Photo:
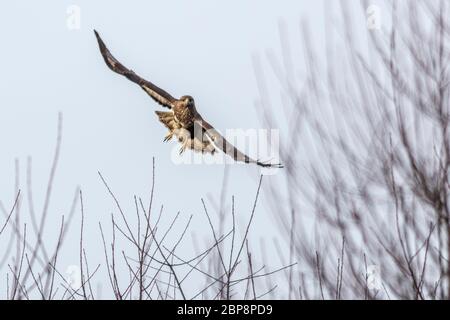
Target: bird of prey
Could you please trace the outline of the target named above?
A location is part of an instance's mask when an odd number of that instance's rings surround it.
[[[174,135],[181,144],[180,155],[187,149],[204,153],[214,154],[217,150],[221,150],[236,161],[256,164],[262,167],[282,167],[282,164],[275,164],[265,163],[251,158],[239,150],[230,143],[212,126],[197,112],[194,100],[191,96],[185,95],[178,99],[175,98],[167,92],[139,76],[133,71],[127,68],[116,59],[110,52],[96,30],[93,30],[97,39],[100,51],[107,66],[113,71],[124,76],[131,81],[137,84],[154,100],[160,105],[169,109],[167,112],[159,111],[154,111],[160,120],[169,131],[164,140],[169,141]]]

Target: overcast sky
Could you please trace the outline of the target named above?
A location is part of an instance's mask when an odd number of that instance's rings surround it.
[[[58,231],[59,216],[68,211],[76,187],[81,186],[85,198],[87,234],[88,252],[100,253],[98,222],[108,223],[114,207],[96,172],[101,171],[125,208],[133,214],[133,194],[147,199],[151,185],[152,157],[156,158],[156,207],[164,204],[166,214],[172,217],[180,210],[182,222],[194,215],[191,231],[207,236],[200,198],[219,200],[224,170],[224,165],[176,165],[171,158],[175,142],[162,143],[166,130],[156,119],[154,110],[163,110],[137,86],[107,69],[100,55],[92,30],[98,30],[114,55],[126,65],[177,97],[187,94],[194,96],[198,110],[212,124],[223,131],[228,128],[257,129],[262,127],[257,118],[255,104],[258,94],[252,59],[272,49],[278,54],[280,45],[279,26],[281,20],[287,28],[294,50],[298,40],[301,19],[306,19],[318,40],[322,37],[324,10],[320,1],[215,1],[134,1],[132,5],[128,2],[96,1],[72,1],[42,2],[18,0],[2,3],[0,10],[1,67],[0,80],[0,199],[8,209],[14,200],[15,158],[19,161],[21,188],[25,188],[27,156],[31,156],[33,163],[33,194],[37,212],[41,211],[55,143],[58,112],[63,114],[63,135],[61,155],[55,182],[54,194],[46,235],[54,238]],[[260,171],[254,166],[230,166],[228,203],[235,194],[238,219],[245,221],[250,213]],[[263,234],[269,240],[277,235],[271,216],[276,213],[265,211],[261,204],[254,226],[256,243]],[[80,10],[80,28],[73,30],[72,19],[74,3]],[[76,264],[78,257],[65,254],[61,262],[63,271],[66,265]],[[77,250],[77,242],[68,242],[67,247]],[[25,200],[22,215],[27,216]],[[270,183],[270,175],[265,182]]]

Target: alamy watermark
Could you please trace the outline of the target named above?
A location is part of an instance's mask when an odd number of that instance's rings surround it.
[[[369,265],[367,268],[367,288],[370,290],[381,290],[382,286],[381,279],[381,271],[379,266],[375,265]]]
[[[376,30],[380,30],[381,28],[382,20],[381,9],[379,6],[375,5],[370,5],[366,10],[366,20],[367,28],[374,31]]]
[[[66,25],[68,29],[72,31],[75,30],[80,30],[81,28],[81,8],[77,5],[71,5],[67,7],[66,12],[67,16],[66,17]]]
[[[205,164],[209,165],[216,164],[222,165],[225,164],[252,164],[254,160],[263,163],[277,164],[280,163],[280,134],[278,129],[227,129],[223,138],[215,129],[210,135],[199,126],[194,126],[194,131],[193,136],[198,138],[197,147],[202,145],[199,143],[213,144],[216,151],[212,155],[205,146],[205,152],[185,152],[180,157],[180,143],[173,146],[171,153],[171,158],[174,164]],[[267,175],[274,175],[280,168],[269,168],[261,167],[261,173]],[[214,140],[214,136],[219,137]],[[184,141],[180,141],[182,146]]]
[[[69,265],[66,270],[66,282],[70,287],[72,289],[76,291],[80,289],[82,285],[82,280],[80,267],[76,265]]]

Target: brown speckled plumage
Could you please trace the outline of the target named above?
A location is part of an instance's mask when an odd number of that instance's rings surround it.
[[[214,154],[217,149],[221,150],[228,155],[237,161],[256,164],[263,167],[283,167],[279,164],[274,164],[264,163],[253,159],[244,154],[232,145],[218,132],[207,122],[203,119],[196,109],[194,99],[190,96],[186,95],[176,99],[167,92],[148,81],[142,78],[119,62],[110,52],[97,32],[94,30],[95,35],[99,45],[100,51],[107,66],[113,71],[124,76],[128,79],[137,84],[154,100],[159,104],[169,109],[168,112],[156,111],[159,121],[164,124],[169,131],[164,140],[168,142],[174,135],[182,145],[179,153],[183,153],[187,149],[204,153]]]
[[[187,128],[193,125],[196,115],[195,105],[194,104],[190,105],[188,101],[193,101],[193,100],[192,97],[186,96],[184,96],[174,103],[173,112],[177,120],[181,123],[183,127]]]

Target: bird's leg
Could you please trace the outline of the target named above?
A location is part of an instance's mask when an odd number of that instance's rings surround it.
[[[190,141],[190,134],[188,130],[182,127],[177,135],[179,141],[182,145],[179,152],[180,154],[181,155],[185,150],[187,148]]]
[[[189,139],[184,139],[182,142],[182,146],[179,151],[179,153],[180,155],[184,153],[185,149],[187,148],[188,140]]]
[[[173,135],[173,131],[169,131],[169,133],[165,136],[164,141],[165,142],[166,142],[172,139]]]
[[[180,156],[185,150],[186,148],[186,140],[187,140],[183,135],[179,135],[178,138],[178,140],[181,144],[182,145],[179,151]]]
[[[187,137],[188,136],[184,136],[179,138],[179,142],[183,145],[182,146],[179,151],[180,156],[182,154],[183,154],[186,149],[189,145],[189,144],[191,141],[192,140]]]

